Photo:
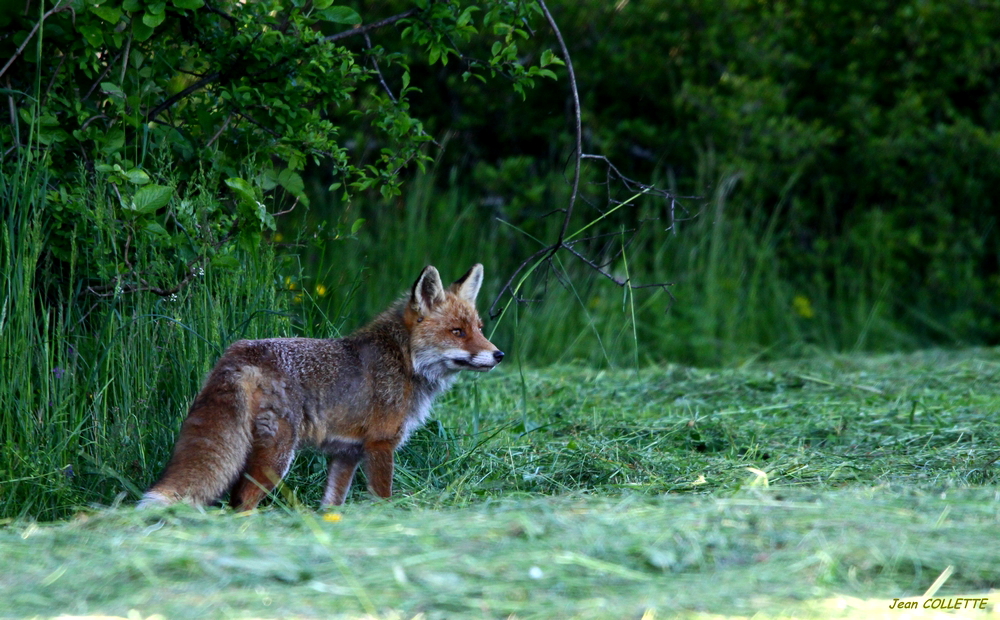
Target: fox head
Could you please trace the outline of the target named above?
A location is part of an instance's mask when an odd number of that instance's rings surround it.
[[[481,321],[474,304],[483,280],[483,266],[477,263],[464,275],[446,289],[436,268],[432,266],[425,267],[414,284],[404,312],[404,320],[409,330],[414,370],[419,374],[435,379],[444,378],[461,370],[490,371],[503,359],[504,354],[483,335]]]

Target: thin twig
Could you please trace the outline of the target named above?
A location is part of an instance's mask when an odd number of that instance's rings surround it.
[[[249,121],[271,135],[276,138],[282,138],[283,136],[281,133],[265,125],[251,116],[233,103],[234,111],[236,115]]]
[[[92,84],[82,99],[86,100],[90,98],[94,91],[104,80],[114,65],[121,57],[125,50],[121,50],[110,62],[106,63],[102,72]]]
[[[631,279],[625,280],[616,277],[571,247],[565,246],[567,250],[596,271],[619,286],[623,287],[627,286],[631,289],[660,288],[667,291],[667,287],[673,285],[673,283],[655,283],[639,285],[631,283]]]
[[[205,147],[210,147],[216,141],[229,125],[233,117],[233,114],[229,114],[223,124],[207,143]]]
[[[87,291],[98,297],[111,297],[120,293],[151,292],[162,297],[168,297],[182,290],[199,273],[194,267],[206,257],[199,256],[188,262],[186,266],[187,273],[184,278],[169,288],[159,287],[151,284],[134,271],[130,273],[138,280],[139,285],[129,284],[121,286],[121,274],[114,285],[88,286]]]
[[[64,65],[68,56],[62,53],[59,63],[55,69],[50,80],[40,103],[40,107],[44,107],[48,101],[48,97],[59,73]]]
[[[354,28],[331,35],[325,37],[321,40],[325,42],[331,42],[346,38],[365,34],[371,31],[391,24],[414,15],[418,13],[419,9],[413,8],[399,14],[362,26]]]
[[[93,122],[97,120],[109,118],[103,114],[99,114],[94,116],[93,116],[86,120],[81,126],[80,131],[84,130]]]
[[[557,241],[553,249],[553,254],[558,250],[566,236],[578,193],[580,176],[582,154],[582,132],[581,109],[575,72],[569,52],[561,33],[544,0],[538,0],[544,14],[557,39],[569,77],[570,87],[573,103],[575,140],[574,165],[574,171],[571,194],[564,218],[562,228]]]
[[[511,275],[503,287],[501,287],[500,292],[494,300],[490,307],[489,312],[491,319],[497,318],[501,312],[498,312],[496,307],[505,292],[510,292],[512,296],[516,298],[516,293],[512,286],[514,280],[527,266],[546,253],[552,250],[551,245],[537,251],[522,262],[518,267]]]
[[[369,36],[366,31],[363,36],[373,67],[378,76],[379,81],[386,93],[394,104],[398,103],[398,102],[385,80],[383,75],[379,67],[373,51],[373,47]]]
[[[147,122],[151,122],[155,120],[158,115],[178,101],[209,84],[219,79],[222,75],[222,71],[214,71],[183,90],[169,97],[147,114],[146,118]]]
[[[296,197],[291,207],[285,210],[278,212],[272,214],[273,217],[276,217],[284,215],[293,211],[298,204],[300,199]]]
[[[210,12],[219,15],[229,22],[233,34],[236,34],[238,27],[238,21],[231,15],[213,6],[209,2],[205,2],[205,8]]]
[[[53,8],[43,14],[41,18],[35,25],[22,43],[3,67],[0,71],[0,77],[4,74],[12,64],[23,51],[46,19],[55,13],[71,8],[69,5],[72,0],[67,0],[66,4],[62,5],[58,2]]]

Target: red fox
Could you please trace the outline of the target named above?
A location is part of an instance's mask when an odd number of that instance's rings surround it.
[[[144,495],[139,507],[185,501],[204,505],[218,500],[228,489],[232,507],[250,511],[284,477],[299,446],[312,445],[329,456],[329,472],[321,506],[343,504],[358,465],[363,464],[370,492],[385,499],[392,495],[393,454],[426,419],[434,397],[448,388],[460,370],[490,371],[505,355],[482,334],[482,324],[474,304],[483,280],[483,267],[478,263],[446,290],[435,267],[425,267],[410,291],[364,327],[342,339],[281,338],[237,341],[224,352],[189,409],[171,458],[159,480]]]

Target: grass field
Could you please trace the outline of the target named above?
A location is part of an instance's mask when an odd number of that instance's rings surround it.
[[[60,523],[6,522],[0,531],[0,616],[239,617],[495,618],[838,617],[993,617],[999,615],[1000,555],[1000,495],[995,485],[1000,446],[1000,349],[978,349],[888,356],[834,356],[709,371],[669,365],[637,371],[594,371],[571,367],[523,371],[514,365],[478,380],[465,379],[437,405],[435,418],[400,455],[396,498],[384,503],[369,499],[360,483],[341,511],[315,513],[323,466],[317,456],[302,455],[280,498],[257,513],[244,514],[180,507],[139,513],[129,506],[81,508],[74,519]],[[917,603],[917,609],[900,609],[896,599]]]

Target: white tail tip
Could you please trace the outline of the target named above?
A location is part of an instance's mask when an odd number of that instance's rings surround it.
[[[165,495],[161,493],[153,491],[147,491],[143,496],[143,498],[137,503],[136,508],[141,510],[150,507],[165,506],[172,503],[170,499]]]

